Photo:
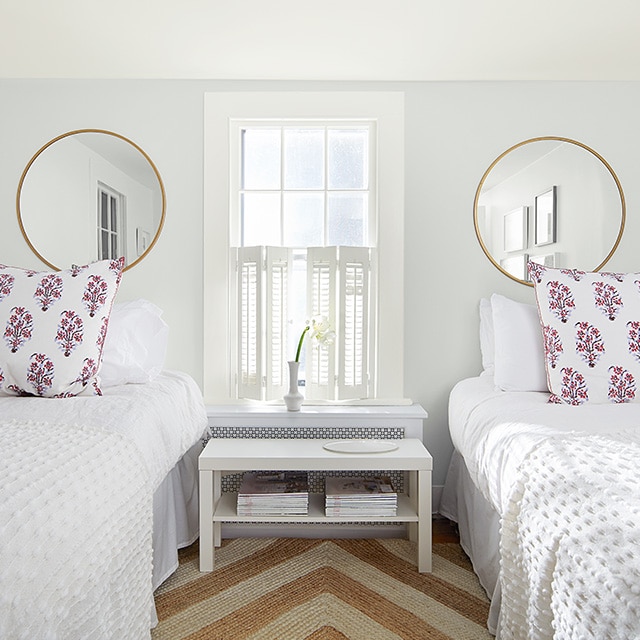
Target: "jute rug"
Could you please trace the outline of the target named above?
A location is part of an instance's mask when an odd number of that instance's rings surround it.
[[[152,633],[153,640],[209,639],[214,640],[487,640],[493,637],[485,630],[489,603],[461,547],[455,543],[433,544],[433,574],[417,573],[414,543],[404,539],[324,540],[285,538],[238,538],[223,541],[223,546],[216,550],[216,569],[207,575],[199,572],[197,543],[181,551],[179,570],[155,592],[159,623]]]

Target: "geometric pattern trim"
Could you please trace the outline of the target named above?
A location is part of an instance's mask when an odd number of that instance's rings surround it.
[[[404,427],[398,427],[311,427],[307,426],[301,427],[255,426],[250,427],[233,425],[232,426],[214,425],[209,427],[209,437],[218,438],[235,438],[306,439],[363,439],[368,438],[391,439],[399,439],[404,437]]]

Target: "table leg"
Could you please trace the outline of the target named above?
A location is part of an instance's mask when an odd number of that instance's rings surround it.
[[[214,504],[213,495],[213,472],[209,470],[199,470],[199,503],[200,531],[199,550],[200,572],[209,572],[213,570],[214,557],[213,556],[214,542],[213,519],[213,508]]]
[[[215,470],[213,473],[213,501],[214,509],[217,507],[221,498],[222,489],[221,478],[221,471]],[[221,522],[216,520],[213,524],[213,546],[217,547],[221,546]]]
[[[413,509],[415,513],[418,513],[418,498],[417,471],[405,472],[405,482],[408,482],[408,495]],[[407,525],[408,535],[408,539],[413,542],[417,541],[418,537],[417,523],[409,522]]]
[[[423,573],[432,571],[432,524],[431,501],[431,470],[418,470],[418,477],[418,568],[419,572]]]

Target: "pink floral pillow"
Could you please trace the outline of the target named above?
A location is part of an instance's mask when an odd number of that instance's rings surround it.
[[[625,274],[605,272],[593,273],[576,270],[548,268],[530,261],[528,268],[534,286],[542,328],[547,376],[552,402],[580,405],[586,403],[624,403],[640,401],[640,273]]]
[[[66,397],[81,394],[101,394],[98,376],[111,308],[121,279],[124,259],[102,261],[58,272],[39,272],[0,265],[0,329],[2,336],[0,343],[0,395],[31,395],[47,397]]]

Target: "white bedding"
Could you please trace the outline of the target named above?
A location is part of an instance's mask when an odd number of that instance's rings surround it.
[[[103,396],[81,396],[72,398],[56,399],[28,397],[20,398],[0,397],[0,419],[5,421],[13,419],[78,424],[101,428],[124,435],[137,447],[148,472],[151,486],[154,491],[179,459],[203,435],[207,420],[201,392],[193,379],[183,372],[165,371],[148,384],[131,384],[106,388]]]
[[[549,393],[525,392],[506,392],[496,389],[491,375],[483,375],[458,382],[450,393],[449,412],[449,429],[455,449],[462,454],[471,478],[483,495],[499,513],[503,513],[520,464],[529,451],[548,436],[559,433],[580,432],[595,434],[615,433],[627,428],[640,427],[640,404],[608,405],[587,404],[578,407],[548,403]]]
[[[22,639],[145,638],[151,625],[152,603],[151,493],[148,478],[137,451],[119,434],[96,428],[44,422],[11,421],[0,424],[0,638]],[[118,472],[105,473],[107,468]]]
[[[502,596],[498,636],[503,640],[589,639],[628,640],[640,637],[640,470],[637,463],[640,453],[640,430],[633,428],[616,434],[598,435],[571,434],[551,437],[538,446],[527,458],[502,518],[501,548],[501,574]]]
[[[496,391],[490,374],[458,382],[450,397],[450,430],[456,450],[462,454],[470,480],[501,519],[501,595],[500,615],[497,631],[498,638],[640,638],[640,561],[640,480],[636,465],[640,448],[640,404],[566,406],[547,403],[547,393]],[[500,598],[500,588],[492,596]]]
[[[152,509],[158,486],[170,491],[166,476],[186,452],[201,438],[206,426],[206,413],[199,389],[188,375],[165,371],[151,383],[110,388],[102,397],[53,399],[33,398],[1,398],[0,406],[0,638],[55,638],[59,640],[117,638],[124,640],[148,637],[153,621],[152,564]]]

